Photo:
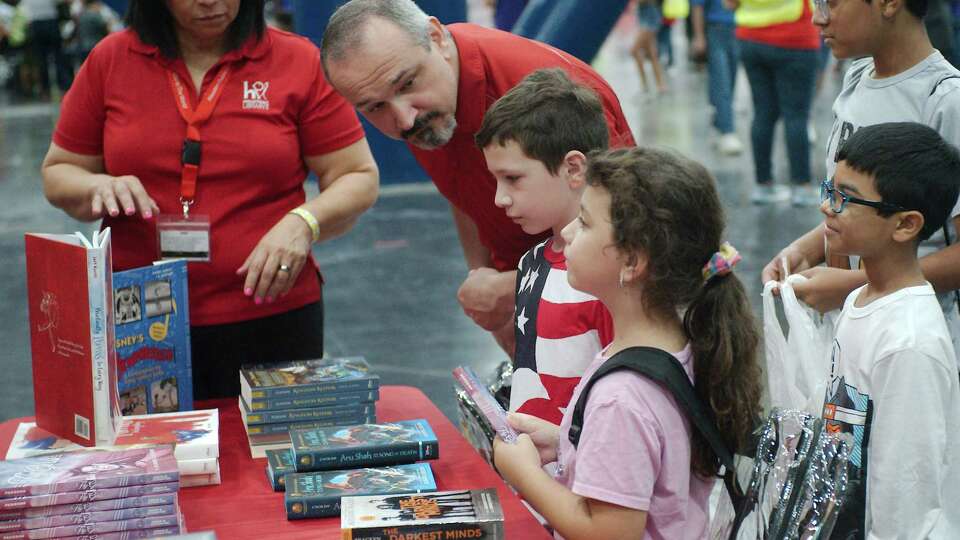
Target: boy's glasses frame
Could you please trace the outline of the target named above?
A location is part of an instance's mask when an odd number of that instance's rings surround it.
[[[847,204],[851,203],[874,208],[880,212],[897,213],[908,210],[900,205],[881,201],[871,201],[850,196],[839,190],[833,187],[833,183],[830,179],[826,179],[821,182],[820,189],[820,198],[821,204],[826,201],[830,200],[830,209],[836,214],[842,213]]]

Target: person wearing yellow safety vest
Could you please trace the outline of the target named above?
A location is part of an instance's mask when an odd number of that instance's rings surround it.
[[[818,201],[812,180],[807,123],[814,93],[817,65],[817,51],[821,47],[818,32],[811,22],[812,6],[809,0],[725,0],[734,11],[740,55],[751,88],[754,110],[751,132],[751,138],[756,179],[752,200],[756,205],[790,200],[796,206],[816,205]],[[780,117],[784,122],[792,196],[785,186],[775,184],[771,157],[775,124]]]

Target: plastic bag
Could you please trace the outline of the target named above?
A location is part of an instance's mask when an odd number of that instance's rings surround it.
[[[782,284],[772,281],[765,284],[763,292],[763,328],[769,392],[772,407],[803,410],[815,415],[820,416],[829,379],[830,355],[833,344],[837,311],[822,315],[797,299],[792,284],[808,279],[800,275],[790,275]],[[786,336],[777,316],[776,300],[771,290],[778,285],[788,329]]]

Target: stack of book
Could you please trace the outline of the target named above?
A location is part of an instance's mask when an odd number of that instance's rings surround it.
[[[504,517],[496,490],[492,488],[485,489],[439,492],[424,494],[408,494],[385,496],[352,496],[342,498],[341,527],[343,540],[389,540],[401,538],[441,539],[458,538],[497,540],[505,538],[504,527]]]
[[[0,538],[12,540],[69,537],[96,538],[145,538],[179,534],[182,530],[182,522],[177,503],[179,473],[171,445],[121,450],[62,452],[0,462]]]
[[[292,446],[285,459],[278,460],[279,450],[268,459],[267,474],[276,489],[285,489],[285,503],[288,519],[339,515],[341,496],[358,495],[434,491],[436,487],[429,464],[414,462],[437,459],[439,454],[438,440],[428,422],[422,419],[391,423],[367,424],[329,428],[295,429],[290,432]]]
[[[379,398],[379,376],[371,372],[370,367],[363,357],[344,357],[296,361],[265,365],[248,366],[240,371],[241,392],[239,406],[248,437],[251,455],[255,458],[266,456],[266,449],[290,448],[290,430],[300,428],[308,429],[376,422],[376,402]]]
[[[180,487],[189,487],[220,484],[219,453],[219,418],[217,409],[123,417],[118,434],[111,449],[116,450],[149,446],[160,444],[173,444],[175,457],[180,475]],[[39,428],[33,422],[24,422],[19,425],[5,458],[11,460],[45,454],[83,449],[70,441],[56,436]]]

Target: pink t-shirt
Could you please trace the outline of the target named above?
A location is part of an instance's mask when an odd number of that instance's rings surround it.
[[[694,474],[691,468],[691,426],[671,394],[657,383],[636,373],[624,370],[610,373],[592,386],[585,411],[583,429],[578,448],[574,448],[568,437],[574,407],[586,382],[606,360],[601,351],[588,367],[565,412],[560,427],[557,479],[577,495],[647,512],[645,539],[705,539],[708,531],[708,501],[714,479],[705,480]],[[684,367],[689,377],[693,379],[692,353],[689,344],[684,350],[674,354]]]

